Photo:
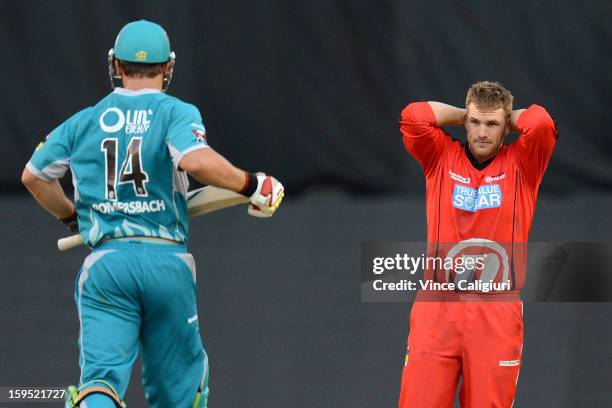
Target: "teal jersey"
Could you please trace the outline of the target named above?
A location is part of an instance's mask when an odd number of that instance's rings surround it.
[[[201,115],[196,107],[156,90],[146,89],[138,91],[117,88],[94,106],[80,111],[53,130],[37,148],[26,167],[37,177],[49,181],[61,178],[69,167],[72,174],[80,234],[86,244],[94,246],[103,239],[138,236],[155,237],[186,243],[188,236],[188,220],[186,194],[188,190],[188,177],[178,166],[183,156],[192,151],[208,147]]]

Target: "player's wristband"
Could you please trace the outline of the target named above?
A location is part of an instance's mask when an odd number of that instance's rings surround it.
[[[73,233],[77,233],[78,231],[78,220],[76,211],[74,211],[70,216],[59,220],[67,227],[69,231]]]
[[[257,189],[258,185],[258,180],[256,175],[252,173],[245,172],[245,179],[246,177],[245,183],[243,187],[239,193],[247,197],[249,197],[253,195]]]

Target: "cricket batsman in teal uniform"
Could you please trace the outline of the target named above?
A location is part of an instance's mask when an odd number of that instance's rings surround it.
[[[37,148],[22,175],[23,182],[41,206],[67,225],[72,232],[78,232],[93,250],[84,261],[75,286],[75,296],[80,324],[79,347],[80,380],[78,387],[70,387],[66,407],[101,408],[125,407],[123,400],[137,354],[142,352],[143,382],[149,405],[158,408],[206,407],[208,394],[208,363],[199,332],[196,303],[195,264],[186,247],[188,236],[187,195],[189,174],[202,183],[232,190],[250,198],[249,214],[267,218],[275,212],[284,195],[283,186],[274,178],[260,173],[254,174],[238,169],[207,145],[203,121],[197,108],[165,93],[171,78],[175,60],[167,34],[161,26],[141,19],[126,25],[119,33],[109,55],[111,82],[120,79],[123,84],[93,106],[80,111],[53,130]],[[66,197],[58,181],[69,167],[73,173],[74,203]]]

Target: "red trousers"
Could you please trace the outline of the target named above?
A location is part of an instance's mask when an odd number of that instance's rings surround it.
[[[510,408],[513,404],[521,361],[523,334],[522,302],[415,302],[411,312],[407,354],[402,379],[399,408],[452,408],[458,383],[461,376],[460,401],[462,408]]]

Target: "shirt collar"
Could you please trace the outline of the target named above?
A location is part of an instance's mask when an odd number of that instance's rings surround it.
[[[466,142],[464,146],[465,152],[469,161],[475,169],[479,170],[479,171],[484,169],[485,168],[493,161],[497,154],[490,159],[487,160],[481,163],[478,162],[478,161],[473,155],[471,151],[467,142]]]
[[[157,89],[149,88],[144,88],[136,91],[120,87],[116,87],[113,92],[114,93],[121,95],[128,96],[135,96],[149,94],[161,93],[161,91]]]

